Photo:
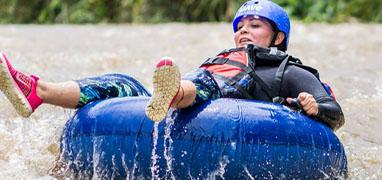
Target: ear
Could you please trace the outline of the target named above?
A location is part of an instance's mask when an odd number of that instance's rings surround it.
[[[285,38],[285,34],[282,32],[278,32],[275,42],[276,47],[277,46],[281,44]]]

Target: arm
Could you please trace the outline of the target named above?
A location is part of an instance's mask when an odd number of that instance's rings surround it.
[[[344,117],[343,113],[339,104],[330,97],[322,86],[320,81],[316,77],[310,73],[302,69],[297,67],[291,66],[286,72],[284,78],[285,78],[282,86],[289,90],[289,92],[286,97],[290,96],[294,98],[297,97],[297,99],[301,105],[301,107],[306,114],[328,125],[334,130],[338,129],[340,127],[344,124]],[[286,100],[291,104],[291,99],[289,98]]]
[[[331,99],[322,99],[317,102],[313,95],[310,94],[305,92],[302,92],[298,95],[297,100],[301,106],[301,108],[307,115],[311,116],[320,121],[323,122],[328,125],[334,130],[336,130],[341,127],[344,123],[344,116],[339,104],[337,102],[330,98]],[[287,98],[287,102],[290,104],[293,102],[292,98]]]
[[[319,120],[329,125],[333,130],[337,130],[338,129],[343,125],[345,121],[343,113],[339,104],[335,101],[331,99],[331,100],[319,102],[318,105],[318,113],[315,117]]]

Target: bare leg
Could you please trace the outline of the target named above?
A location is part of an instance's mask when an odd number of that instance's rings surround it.
[[[13,68],[8,58],[4,53],[0,53],[0,92],[4,93],[15,109],[17,113],[24,117],[29,117],[34,111],[37,108],[43,103],[69,108],[76,108],[84,105],[91,101],[113,97],[130,96],[148,96],[150,95],[140,83],[130,76],[119,74],[109,74],[97,77],[83,79],[86,86],[89,83],[95,83],[89,86],[94,87],[95,95],[93,93],[93,88],[90,88],[92,95],[81,97],[80,86],[81,82],[70,81],[57,83],[53,83],[40,80],[36,75],[26,75],[19,71]],[[115,84],[124,84],[120,87],[115,87]],[[117,83],[107,83],[112,79],[113,82],[119,82]],[[109,92],[113,92],[109,94],[101,94],[104,92]],[[173,92],[173,96],[177,93],[176,92]]]
[[[80,95],[80,89],[79,85],[75,82],[74,81],[70,81],[58,83],[54,83],[42,81],[40,80],[37,87],[37,92],[38,96],[42,99],[44,103],[46,103],[63,107],[68,108],[76,108],[77,105],[79,101]]]
[[[172,107],[177,108],[184,108],[190,106],[194,101],[196,97],[196,88],[193,82],[192,82],[188,80],[181,80],[180,87],[179,91],[178,92],[172,105]]]

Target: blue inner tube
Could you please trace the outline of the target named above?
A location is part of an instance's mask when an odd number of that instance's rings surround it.
[[[154,177],[158,178],[193,179],[219,178],[234,179],[267,179],[271,178],[282,179],[314,179],[332,177],[343,177],[347,175],[347,161],[343,146],[331,129],[324,125],[284,106],[256,101],[232,99],[221,99],[213,100],[192,108],[173,111],[166,120],[159,123],[157,141],[153,140],[154,123],[146,117],[144,111],[148,97],[127,97],[125,98],[116,98],[92,103],[80,109],[76,113],[67,123],[63,132],[61,142],[62,157],[70,171],[77,177],[100,177],[117,179],[122,178],[141,178],[148,179]]]

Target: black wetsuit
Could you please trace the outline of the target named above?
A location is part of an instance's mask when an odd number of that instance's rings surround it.
[[[298,94],[302,92],[306,92],[314,96],[315,99],[318,104],[318,114],[315,118],[327,124],[333,129],[337,129],[344,124],[344,117],[343,113],[339,104],[330,97],[324,88],[319,80],[311,73],[306,70],[296,66],[290,65],[286,67],[286,68],[281,85],[281,90],[279,95],[285,98],[290,97],[294,98],[298,96]],[[270,85],[273,80],[278,67],[256,67],[255,70],[258,76],[263,79],[264,82]],[[265,96],[265,94],[254,94],[255,99],[259,99]],[[257,91],[257,93],[265,93],[262,91]]]
[[[318,115],[312,117],[328,125],[335,130],[342,126],[344,123],[344,116],[339,104],[332,98],[324,88],[319,79],[313,74],[300,66],[294,65],[287,65],[282,78],[278,96],[284,98],[297,98],[300,92],[306,92],[314,96],[315,99],[318,104]],[[272,99],[257,81],[253,77],[248,74],[245,75],[236,80],[234,84],[227,82],[228,79],[209,71],[204,68],[200,68],[195,71],[184,76],[183,79],[192,81],[196,87],[196,98],[194,103],[199,103],[207,100],[225,97],[226,98],[251,99],[272,102]],[[253,68],[258,77],[267,85],[271,87],[275,80],[275,76],[279,66],[262,64],[263,65],[258,65]],[[204,67],[205,63],[201,66]]]

